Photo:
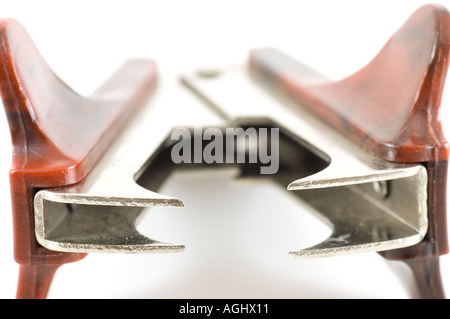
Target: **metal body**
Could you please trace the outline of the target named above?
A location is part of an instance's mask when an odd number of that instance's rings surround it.
[[[42,190],[35,195],[35,213],[36,235],[39,243],[48,249],[67,252],[177,252],[183,249],[182,245],[165,244],[141,235],[135,227],[146,207],[159,206],[183,206],[183,200],[157,193],[159,187],[175,169],[205,169],[235,166],[241,173],[240,178],[254,180],[267,179],[280,184],[307,204],[313,213],[320,215],[333,229],[332,234],[327,240],[312,247],[300,249],[290,254],[297,257],[318,257],[365,251],[381,251],[414,245],[422,240],[427,230],[427,172],[421,165],[393,164],[367,154],[311,113],[273,95],[251,79],[244,67],[237,66],[188,72],[181,77],[186,89],[178,91],[186,97],[184,105],[173,103],[170,97],[174,88],[161,86],[156,95],[136,118],[131,122],[91,174],[81,183],[63,188]],[[280,128],[279,146],[280,169],[276,174],[263,175],[248,163],[218,163],[211,165],[200,163],[175,165],[169,155],[173,143],[170,139],[171,132],[179,126],[193,130],[197,126],[220,129],[243,127]],[[193,92],[201,98],[203,103],[190,103]],[[247,150],[260,147],[250,143]]]

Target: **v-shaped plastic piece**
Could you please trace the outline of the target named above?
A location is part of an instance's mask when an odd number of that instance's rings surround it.
[[[251,73],[258,79],[293,99],[319,116],[348,138],[369,153],[385,160],[400,163],[422,163],[428,171],[428,231],[423,241],[411,247],[383,252],[385,258],[405,261],[413,270],[420,288],[422,297],[444,297],[441,284],[438,257],[448,252],[446,221],[446,186],[449,146],[443,134],[439,112],[443,90],[450,59],[450,12],[441,5],[425,5],[417,10],[391,38],[377,56],[364,68],[352,75],[339,81],[332,81],[276,50],[262,49],[252,51],[249,62]],[[313,176],[295,181],[291,184],[294,189],[299,190]]]
[[[442,131],[439,113],[440,104],[449,63],[450,41],[450,15],[446,8],[436,5],[429,5],[418,9],[392,37],[376,57],[364,68],[352,75],[340,81],[332,81],[304,66],[295,65],[288,57],[283,57],[272,50],[253,50],[250,59],[251,69],[276,87],[288,93],[302,104],[311,109],[368,152],[390,161],[403,162],[417,162],[447,160],[449,147]]]
[[[150,60],[130,60],[90,97],[83,97],[76,93],[55,75],[40,54],[24,28],[15,20],[8,19],[0,21],[0,91],[10,127],[13,146],[13,160],[10,176],[14,229],[15,259],[21,265],[17,298],[45,298],[54,272],[61,264],[80,260],[86,254],[56,252],[45,249],[38,244],[34,234],[33,198],[38,189],[74,184],[86,177],[132,114],[143,106],[153,91],[156,84],[157,73],[155,63]]]

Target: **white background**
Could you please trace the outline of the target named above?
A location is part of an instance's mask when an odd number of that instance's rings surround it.
[[[0,17],[13,17],[23,24],[54,71],[80,94],[89,95],[126,59],[134,57],[152,58],[157,60],[162,77],[172,81],[174,72],[206,64],[245,61],[248,49],[268,46],[277,47],[332,78],[339,79],[363,67],[381,48],[388,39],[424,1],[185,1],[34,1],[0,0]],[[142,225],[158,240],[187,244],[185,253],[173,255],[91,255],[79,262],[63,266],[57,273],[48,298],[409,298],[408,291],[385,261],[375,253],[316,260],[292,260],[286,252],[313,244],[327,234],[323,227],[300,211],[296,205],[275,188],[267,185],[251,188],[229,188],[226,179],[212,177],[207,180],[173,180],[164,191],[185,199],[186,208],[152,211]],[[11,163],[10,138],[5,116],[1,114],[0,137],[1,147],[0,178],[2,210],[0,217],[0,298],[15,298],[18,267],[13,260],[8,172]],[[446,136],[450,138],[450,89],[448,85],[443,98],[442,119]],[[445,289],[450,295],[450,256],[441,257]],[[450,1],[436,1],[450,8]]]

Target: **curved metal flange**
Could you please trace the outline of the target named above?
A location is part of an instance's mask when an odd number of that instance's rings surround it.
[[[423,239],[427,231],[427,174],[425,168],[420,166],[402,171],[412,175],[390,179],[386,176],[382,179],[361,184],[346,185],[347,180],[339,187],[339,179],[333,180],[332,188],[296,188],[297,196],[326,218],[332,226],[332,234],[321,243],[295,252],[291,252],[291,256],[304,258],[325,257],[360,252],[389,250],[404,247],[408,247],[418,243]],[[399,172],[394,172],[393,177]]]
[[[280,128],[280,134],[291,140],[288,144],[279,139],[280,171],[272,175],[264,176],[282,185],[308,205],[314,213],[321,215],[333,229],[332,235],[320,244],[291,253],[295,257],[322,257],[334,255],[371,251],[381,251],[411,246],[421,241],[426,233],[428,224],[427,215],[427,171],[422,165],[412,164],[392,163],[368,154],[334,130],[322,120],[306,109],[290,106],[290,101],[276,98],[265,91],[248,76],[245,68],[233,66],[218,69],[214,78],[202,77],[201,73],[193,72],[183,75],[183,82],[227,118],[234,120],[235,125],[250,126],[267,121],[271,126]]]
[[[173,95],[166,93],[174,90],[170,83],[161,84],[146,105],[127,124],[87,177],[78,183],[62,187],[44,189],[36,193],[34,200],[36,238],[42,246],[52,251],[92,253],[169,253],[182,251],[185,245],[164,243],[144,236],[136,230],[137,224],[148,207],[162,206],[171,207],[183,207],[183,201],[177,198],[157,193],[148,189],[154,187],[156,176],[150,176],[152,186],[148,187],[140,185],[139,178],[149,165],[157,158],[160,151],[166,147],[167,139],[173,129],[180,126],[189,127],[200,120],[222,125],[223,121],[206,108],[195,103],[198,109],[194,112],[183,113],[181,107],[170,98]],[[190,106],[188,100],[184,103]],[[161,179],[158,183],[165,182]]]

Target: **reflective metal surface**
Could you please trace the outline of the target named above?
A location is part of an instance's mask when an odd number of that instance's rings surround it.
[[[263,180],[277,183],[304,203],[306,208],[333,228],[331,236],[323,242],[309,248],[302,248],[290,254],[295,257],[318,257],[367,251],[378,251],[410,246],[422,240],[427,228],[426,184],[427,178],[425,169],[419,165],[392,164],[368,155],[309,112],[271,95],[266,89],[253,82],[242,67],[209,68],[183,75],[181,83],[163,81],[148,105],[127,128],[91,174],[82,183],[64,188],[42,190],[35,195],[35,212],[36,234],[39,242],[48,249],[71,252],[177,252],[183,250],[183,245],[166,244],[143,236],[135,228],[146,207],[163,206],[183,207],[183,199],[157,193],[160,187],[175,170],[191,170],[197,174],[204,170],[228,168],[232,167],[238,170],[238,182],[259,182]],[[197,126],[222,130],[235,127],[277,128],[281,132],[275,146],[279,148],[279,170],[274,174],[261,175],[258,163],[217,163],[210,165],[199,163],[176,165],[170,156],[171,143],[170,134],[177,127],[192,129]],[[261,146],[250,142],[244,150],[235,150],[245,152]]]
[[[126,252],[130,253],[157,252],[177,252],[183,250],[183,245],[162,243],[139,234],[136,229],[136,224],[145,207],[160,206],[183,206],[182,200],[154,192],[143,187],[136,182],[150,159],[154,157],[164,145],[172,130],[178,126],[186,127],[198,123],[199,119],[214,125],[221,120],[206,108],[198,108],[199,103],[180,88],[176,81],[163,81],[156,93],[136,118],[129,124],[95,168],[82,182],[73,186],[42,190],[35,195],[35,220],[36,236],[39,243],[48,249],[66,252]],[[173,91],[187,95],[181,106],[178,98],[172,99]]]
[[[210,104],[241,125],[265,121],[283,129],[285,134],[312,153],[328,163],[325,168],[306,176],[302,168],[310,164],[304,161],[299,161],[286,173],[279,173],[272,177],[284,185],[309,205],[313,213],[319,214],[333,229],[332,235],[320,244],[291,253],[295,257],[318,257],[367,251],[377,251],[393,249],[413,245],[421,241],[427,231],[427,174],[425,168],[420,165],[397,164],[384,161],[367,154],[308,111],[290,101],[270,94],[266,88],[254,82],[244,68],[232,66],[221,70],[217,69],[215,78],[200,76],[194,72],[183,76],[183,82]],[[295,147],[279,151],[286,156],[295,152]]]

